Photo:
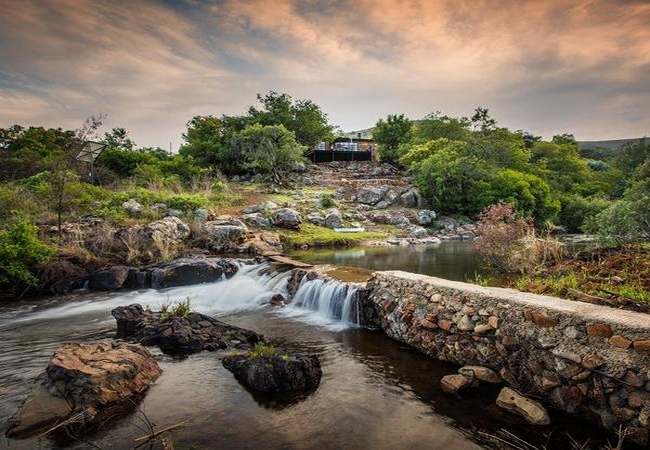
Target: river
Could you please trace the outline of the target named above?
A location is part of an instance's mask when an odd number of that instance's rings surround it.
[[[142,435],[143,419],[163,428],[189,418],[191,422],[174,433],[175,448],[220,449],[463,449],[482,448],[482,433],[497,434],[502,427],[540,447],[551,437],[547,448],[566,448],[568,431],[579,442],[589,438],[600,446],[606,437],[594,427],[552,412],[553,428],[532,428],[518,418],[500,410],[493,404],[499,388],[484,386],[466,395],[450,396],[442,393],[439,385],[440,377],[456,371],[457,367],[434,360],[392,341],[379,332],[360,328],[331,305],[326,308],[311,297],[284,308],[274,308],[266,304],[273,291],[283,291],[287,277],[262,275],[262,267],[244,267],[231,280],[172,289],[106,293],[80,293],[70,298],[43,303],[25,302],[0,307],[0,431],[4,437],[8,419],[17,409],[46,365],[55,348],[67,342],[113,338],[116,324],[110,314],[112,308],[137,302],[155,308],[164,303],[189,297],[194,310],[218,316],[223,320],[267,335],[291,351],[307,351],[319,354],[324,375],[318,389],[309,395],[277,399],[251,393],[241,386],[221,364],[216,353],[205,352],[180,359],[169,358],[153,348],[164,373],[148,392],[139,409],[84,437],[98,447],[117,449],[133,448],[133,438]],[[88,448],[88,444],[75,440],[63,443],[46,440],[11,440],[1,437],[0,448],[22,449],[43,448]],[[399,254],[403,249],[394,249],[396,258],[412,259]],[[390,259],[391,253],[382,253],[383,258]]]

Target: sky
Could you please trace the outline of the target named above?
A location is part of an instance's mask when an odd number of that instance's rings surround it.
[[[470,116],[477,106],[487,107],[501,126],[526,130],[548,138],[558,133],[573,133],[580,141],[650,136],[650,1],[620,0],[249,0],[130,0],[0,0],[0,127],[16,124],[77,129],[89,115],[105,114],[104,131],[124,126],[139,146],[179,147],[188,121],[195,115],[241,114],[257,102],[256,94],[274,91],[313,101],[327,113],[331,122],[346,131],[368,128],[385,115],[403,113],[414,120],[436,111],[453,116]]]

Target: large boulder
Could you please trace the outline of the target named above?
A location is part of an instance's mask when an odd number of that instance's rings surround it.
[[[150,223],[145,226],[145,231],[149,237],[153,240],[159,239],[165,241],[170,241],[181,242],[187,239],[191,233],[190,227],[177,217],[169,216],[162,219]]]
[[[327,211],[327,215],[324,220],[324,223],[326,227],[334,229],[335,228],[342,228],[343,224],[342,218],[341,214],[338,209],[332,208]]]
[[[399,201],[400,205],[404,207],[411,208],[416,208],[422,203],[421,196],[418,190],[414,188],[412,188],[401,194]]]
[[[256,356],[252,355],[235,355],[224,358],[222,362],[225,367],[232,372],[239,381],[246,386],[257,391],[271,393],[306,391],[314,389],[320,382],[322,372],[318,358],[314,355],[302,355],[293,357],[276,355],[268,356]]]
[[[125,283],[128,277],[131,268],[124,266],[113,266],[106,268],[100,269],[93,272],[89,275],[89,289],[94,290],[105,290],[103,291],[120,289]]]
[[[242,220],[252,226],[259,228],[267,228],[271,226],[270,220],[266,218],[263,214],[258,212],[256,213],[251,213],[242,215]]]
[[[226,259],[206,258],[179,258],[163,266],[151,270],[151,288],[160,288],[189,285],[193,284],[217,281],[223,277],[229,278],[237,272],[239,266],[234,261]]]
[[[59,348],[55,352],[43,375],[37,381],[37,385],[18,412],[10,421],[10,427],[7,433],[7,437],[27,437],[69,419],[70,426],[76,427],[102,423],[107,419],[115,416],[113,407],[134,404],[156,379],[161,375],[162,371],[153,357],[145,348],[137,344],[106,342],[89,344],[72,343]]]
[[[355,197],[357,202],[369,205],[374,205],[378,203],[383,198],[384,192],[380,188],[369,186],[361,189],[356,193]]]
[[[306,217],[307,221],[315,225],[320,226],[325,226],[325,219],[321,213],[317,212],[310,212]]]
[[[423,226],[427,226],[431,225],[436,218],[436,213],[431,210],[424,209],[422,210],[418,210],[416,214],[417,221],[419,225]]]
[[[290,208],[281,208],[274,211],[272,215],[272,221],[275,226],[283,228],[292,229],[299,229],[302,222],[302,218],[298,212]]]
[[[202,227],[202,232],[206,247],[210,250],[216,252],[221,252],[236,251],[239,246],[243,243],[248,233],[248,230],[244,223],[236,219],[218,220],[205,222]]]
[[[533,425],[546,425],[550,424],[550,419],[548,414],[544,407],[538,402],[530,399],[522,395],[516,391],[505,386],[500,392],[496,402],[498,406],[510,412],[520,415],[529,423]]]
[[[168,308],[166,312],[152,312],[144,309],[138,304],[114,308],[111,313],[117,322],[118,337],[140,343],[144,345],[158,345],[163,352],[172,355],[186,355],[206,350],[210,351],[228,348],[249,349],[258,342],[264,342],[264,337],[258,333],[222,322],[209,316],[194,312],[187,312],[174,311],[173,305]]]

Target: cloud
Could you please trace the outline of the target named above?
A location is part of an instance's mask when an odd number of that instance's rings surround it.
[[[648,69],[650,65],[650,2],[601,0],[510,0],[454,0],[217,0],[210,2],[93,2],[89,0],[29,0],[14,3],[0,19],[0,99],[7,107],[0,112],[0,126],[16,122],[75,127],[90,113],[109,113],[109,126],[126,126],[140,144],[166,146],[169,141],[178,142],[186,121],[196,114],[243,113],[258,92],[274,90],[313,100],[330,113],[331,120],[346,129],[365,128],[386,114],[404,112],[415,119],[437,109],[450,114],[470,114],[477,105],[488,106],[502,125],[550,134],[567,131],[592,139],[650,134]]]

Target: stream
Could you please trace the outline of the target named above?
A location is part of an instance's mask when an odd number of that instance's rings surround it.
[[[138,303],[155,309],[165,303],[190,297],[192,309],[216,316],[229,323],[264,333],[289,351],[313,352],[321,358],[323,376],[320,386],[311,394],[273,399],[247,390],[222,366],[216,353],[205,352],[176,360],[151,347],[164,372],[148,392],[138,409],[84,437],[98,448],[133,449],[133,439],[143,434],[146,421],[162,428],[190,418],[188,425],[174,432],[175,449],[213,449],[464,449],[483,448],[483,433],[496,434],[503,428],[540,448],[568,448],[567,431],[578,443],[589,439],[597,449],[605,443],[606,436],[594,426],[552,411],[553,427],[543,428],[528,427],[520,418],[502,411],[494,403],[499,387],[483,386],[463,396],[443,395],[439,385],[440,377],[457,371],[457,366],[436,361],[385,337],[381,332],[359,328],[354,291],[335,281],[324,283],[320,280],[302,283],[291,305],[281,308],[268,306],[270,296],[285,289],[287,274],[268,275],[264,265],[243,266],[232,279],[213,283],[167,289],[106,293],[79,293],[67,299],[2,305],[0,312],[0,448],[18,449],[89,448],[89,444],[77,439],[64,443],[38,439],[16,440],[4,438],[8,418],[15,413],[57,347],[67,342],[112,339],[116,324],[109,311],[117,306]],[[381,262],[413,260],[411,249],[396,248],[382,255]],[[448,272],[435,272],[439,276],[449,276]]]

